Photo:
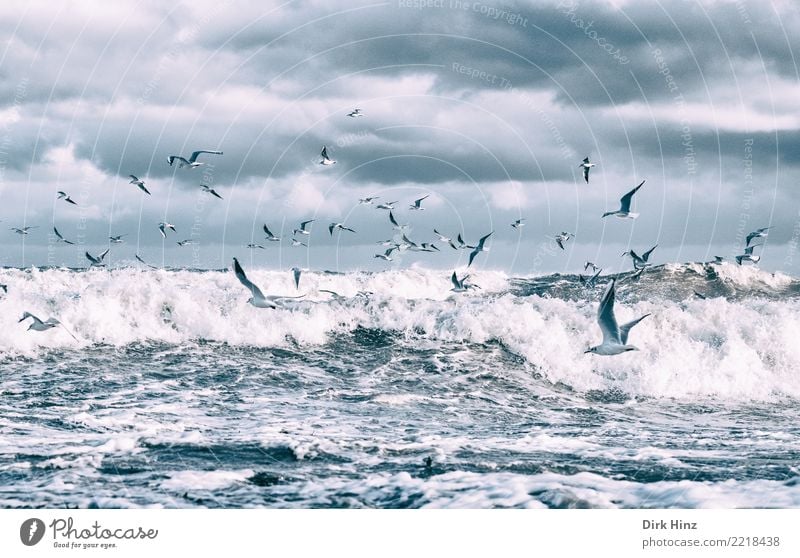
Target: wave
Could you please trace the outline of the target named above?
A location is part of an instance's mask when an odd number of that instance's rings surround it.
[[[244,346],[267,347],[299,346],[313,351],[340,336],[366,329],[398,333],[396,342],[409,351],[421,340],[434,345],[498,342],[522,358],[549,382],[590,394],[622,392],[634,396],[689,398],[706,397],[739,400],[767,400],[779,397],[800,398],[800,345],[794,342],[800,332],[800,289],[797,279],[732,265],[683,264],[654,267],[635,282],[628,273],[621,276],[617,310],[620,321],[653,313],[632,331],[630,341],[642,350],[609,358],[583,354],[587,347],[601,340],[594,316],[603,287],[584,289],[574,276],[512,278],[499,271],[473,271],[473,281],[482,287],[465,295],[451,293],[448,272],[422,269],[343,273],[305,272],[296,291],[290,272],[248,270],[250,278],[268,294],[306,295],[289,309],[273,310],[256,309],[247,304],[248,294],[229,271],[210,271],[117,269],[78,271],[62,269],[7,269],[0,271],[0,280],[9,290],[0,300],[0,351],[5,358],[32,357],[49,350],[81,348],[101,344],[113,346],[152,342],[179,344],[202,340]],[[33,331],[17,321],[24,311],[61,320],[65,330]],[[335,299],[319,289],[333,290],[343,297]],[[694,297],[692,290],[706,294],[706,300]],[[483,365],[477,356],[472,366]]]

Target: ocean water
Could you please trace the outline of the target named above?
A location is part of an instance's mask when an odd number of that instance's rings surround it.
[[[732,265],[683,264],[654,267],[637,281],[621,276],[616,313],[620,321],[653,313],[632,331],[630,341],[642,350],[608,358],[582,353],[602,338],[594,317],[606,281],[586,290],[574,276],[510,277],[500,272],[475,271],[472,278],[482,288],[465,294],[451,293],[448,272],[412,268],[373,273],[304,273],[297,292],[290,273],[248,269],[248,276],[268,294],[306,294],[289,309],[265,310],[247,305],[248,294],[230,271],[0,269],[8,294],[0,294],[0,507],[656,507],[800,507],[800,282],[790,277]],[[24,311],[61,320],[65,327],[36,333],[17,321]],[[318,289],[330,289],[342,295],[336,300]]]

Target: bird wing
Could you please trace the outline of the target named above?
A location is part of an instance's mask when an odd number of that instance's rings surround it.
[[[312,220],[310,220],[304,221],[300,223],[300,228],[301,230],[305,230],[306,225],[307,225],[315,221],[313,218]]]
[[[329,157],[327,153],[327,149],[326,146],[323,146],[321,153],[321,157],[324,159],[329,159]]]
[[[234,271],[237,278],[248,290],[250,290],[254,298],[260,300],[265,300],[264,296],[260,289],[248,279],[244,271],[236,258],[233,259],[234,265]]]
[[[484,236],[480,239],[476,248],[478,251],[482,250],[485,242],[493,233],[493,231],[488,234]]]
[[[331,223],[328,228],[329,228],[329,232],[331,236],[332,236],[334,228],[336,227],[336,225],[335,223]]]
[[[639,318],[625,324],[619,327],[620,337],[622,344],[627,344],[628,337],[631,329],[645,318],[651,314],[649,313],[644,315]]]
[[[393,213],[390,209],[389,215],[389,219],[391,224],[395,226],[400,226],[393,215]]]
[[[92,263],[99,263],[99,260],[93,256],[87,251],[85,254],[86,258]]]
[[[297,268],[296,267],[293,271],[294,281],[295,279],[296,288],[299,288],[299,282],[301,274],[301,270]]]
[[[451,281],[455,289],[461,288],[461,283],[459,282],[455,271],[454,271],[451,277]]]
[[[589,175],[590,167],[586,166],[584,166],[583,169],[583,173],[585,181],[588,185],[589,179]]]
[[[558,246],[563,250],[565,249],[563,244],[563,240],[561,237],[557,237],[555,240]]]
[[[55,234],[59,239],[64,240],[63,236],[61,235],[55,226],[54,225],[53,230]]]
[[[582,164],[579,166],[582,166],[589,163],[589,157],[585,157],[587,158],[584,158]]]
[[[132,175],[132,174],[128,176],[134,181],[139,181],[138,177],[134,175]]]
[[[192,163],[196,162],[198,156],[203,153],[212,154],[222,155],[223,153],[222,151],[204,150],[193,151],[192,153],[188,162],[188,163]]]
[[[657,247],[659,245],[655,245],[649,250],[642,254],[641,259],[646,262],[647,262],[650,255]]]
[[[476,247],[470,254],[468,266],[469,267],[478,253],[481,251]]]
[[[644,179],[639,185],[623,196],[620,200],[621,205],[620,210],[626,213],[630,211],[630,207],[633,195],[642,187],[645,182]]]
[[[614,314],[615,290],[615,280],[612,280],[603,297],[598,308],[597,321],[603,335],[603,344],[620,344],[620,329]]]
[[[111,249],[107,249],[102,253],[98,256],[99,261],[102,261],[106,255],[107,255],[110,250]]]
[[[350,228],[342,226],[341,229],[345,231],[350,231],[348,232],[356,233],[356,231]]]

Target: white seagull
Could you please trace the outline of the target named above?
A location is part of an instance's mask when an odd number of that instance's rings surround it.
[[[331,159],[328,155],[326,146],[323,146],[320,156],[321,156],[322,160],[318,163],[324,166],[332,165],[336,163],[336,161]]]
[[[423,210],[426,208],[421,207],[422,201],[423,201],[431,194],[427,194],[429,195],[426,195],[421,198],[415,200],[413,204],[409,206],[410,211],[411,210]]]
[[[620,326],[618,324],[614,313],[615,291],[615,278],[609,285],[601,301],[598,309],[597,320],[603,335],[603,340],[600,345],[588,348],[584,353],[592,353],[605,356],[610,356],[639,349],[626,343],[631,329],[650,314],[649,313],[637,319]]]
[[[603,269],[598,269],[593,276],[585,277],[579,274],[579,280],[581,284],[587,288],[593,287],[596,281],[599,277]]]
[[[458,247],[456,246],[451,238],[441,234],[435,229],[434,228],[434,233],[438,236],[440,241],[448,244],[454,249],[458,249]]]
[[[200,186],[206,194],[207,193],[208,193],[220,199],[223,199],[222,196],[209,186],[204,184],[200,184]]]
[[[258,248],[259,249],[265,249],[263,245],[252,243],[246,245],[247,248],[254,249]]]
[[[493,234],[493,231],[488,234],[482,237],[478,242],[477,246],[475,246],[470,254],[468,266],[469,267],[478,253],[490,251],[488,250],[490,249],[484,246],[485,241]]]
[[[656,249],[658,245],[656,245],[644,253],[640,256],[635,253],[632,249],[622,253],[622,256],[629,256],[632,258],[634,267],[635,270],[639,270],[650,265],[648,262],[650,254]]]
[[[163,238],[166,238],[166,229],[168,228],[172,230],[173,232],[177,232],[174,226],[174,225],[171,224],[167,222],[161,222],[158,224],[158,228]]]
[[[768,233],[767,231],[774,227],[764,227],[766,228],[761,228],[747,235],[746,240],[746,246],[749,246],[751,241],[756,238],[767,237]]]
[[[142,259],[138,253],[136,255],[135,253],[135,258],[141,263],[150,268],[155,270],[158,269],[158,268],[149,264]]]
[[[18,234],[23,235],[27,235],[29,230],[36,228],[38,228],[38,226],[25,226],[27,227],[19,228],[13,227],[9,230],[11,230]]]
[[[86,258],[90,261],[90,267],[95,266],[104,266],[103,260],[110,250],[111,249],[107,249],[97,257],[91,255],[88,251],[85,254]]]
[[[394,216],[392,211],[390,209],[389,214],[389,220],[395,230],[403,230],[408,228],[408,224],[399,224]]]
[[[266,238],[265,239],[272,242],[278,242],[281,240],[280,237],[275,236],[270,230],[266,224],[263,225],[263,230]]]
[[[352,118],[366,116],[362,113],[360,108],[355,108],[355,109],[346,115]]]
[[[374,200],[379,198],[379,196],[371,196],[373,197],[369,197],[361,198],[359,200],[359,204],[371,204]]]
[[[736,256],[735,258],[739,266],[741,266],[743,261],[749,261],[755,264],[759,262],[762,256],[753,255],[753,248],[757,247],[762,245],[760,244],[755,245],[747,246],[743,255]]]
[[[223,151],[205,150],[199,150],[193,152],[188,160],[181,156],[171,155],[168,158],[168,163],[171,167],[175,161],[179,162],[178,169],[187,166],[193,169],[199,166],[205,165],[205,163],[197,162],[198,156],[205,153],[210,154],[223,155]]]
[[[196,244],[197,241],[193,239],[183,239],[185,240],[177,241],[177,245],[183,247],[181,246]]]
[[[592,267],[594,273],[595,272],[600,268],[597,265],[592,262],[588,261],[587,260],[584,266],[584,271],[585,271],[590,267]]]
[[[381,203],[376,206],[376,209],[393,210],[394,208],[394,204],[398,203],[397,201],[394,201],[390,202],[385,202]]]
[[[272,309],[281,308],[284,300],[302,298],[302,296],[297,297],[291,296],[264,296],[261,290],[247,278],[237,259],[233,258],[234,268],[234,272],[237,278],[251,293],[252,297],[246,302],[258,308],[268,308]]]
[[[593,163],[589,163],[589,157],[586,157],[583,161],[579,166],[583,168],[583,175],[586,183],[588,184],[589,180],[589,172],[592,167],[597,166]]]
[[[26,311],[18,321],[18,323],[30,318],[34,321],[28,326],[28,331],[32,330],[39,331],[45,331],[61,325],[64,330],[77,341],[77,338],[62,325],[60,321],[52,317],[44,321],[43,321],[36,316]]]
[[[453,284],[453,288],[449,289],[454,292],[465,292],[470,289],[474,289],[481,288],[477,285],[467,283],[467,279],[471,276],[466,275],[459,280],[455,271],[454,271],[451,277],[451,283]]]
[[[305,227],[316,220],[312,219],[310,220],[304,221],[300,223],[300,228],[298,229],[294,229],[292,234],[294,235],[297,234],[310,235],[310,231]]]
[[[293,247],[304,246],[304,247],[308,247],[308,245],[294,238],[291,239],[292,245]]]
[[[72,200],[71,197],[64,192],[60,191],[56,194],[58,194],[58,199],[64,199],[65,202],[75,205],[77,205],[77,203]]]
[[[376,254],[375,253],[374,258],[381,259],[385,261],[393,261],[391,255],[393,251],[398,249],[397,247],[393,247],[388,249],[383,253],[385,254]]]
[[[63,242],[63,243],[72,245],[75,243],[73,242],[65,239],[60,233],[54,225],[53,229],[54,233],[57,238],[57,242]]]
[[[574,234],[567,232],[562,232],[557,235],[554,239],[558,246],[563,250],[565,250],[564,243],[568,241],[570,238],[574,238]]]
[[[514,223],[511,224],[511,227],[519,230],[520,228],[525,226],[526,225],[522,222],[526,219],[522,218],[521,219],[517,219]]]
[[[620,200],[620,209],[616,211],[607,212],[602,215],[603,218],[613,215],[619,218],[626,218],[635,219],[640,215],[637,213],[630,212],[630,208],[633,195],[641,188],[645,181],[643,180],[639,185],[623,196]]]
[[[134,175],[128,175],[131,179],[129,183],[131,184],[135,184],[140,190],[149,195],[151,195],[151,194],[147,189],[144,184],[144,182]]]
[[[120,234],[122,235],[110,236],[109,237],[109,241],[112,243],[123,243],[122,237],[127,236],[127,234]]]
[[[353,233],[357,232],[353,230],[353,229],[345,227],[342,223],[331,223],[328,228],[329,228],[329,232],[332,237],[334,230],[348,231]]]

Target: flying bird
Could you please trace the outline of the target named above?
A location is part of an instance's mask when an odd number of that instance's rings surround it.
[[[26,311],[18,321],[18,323],[30,318],[34,321],[28,326],[28,331],[32,330],[37,331],[45,331],[59,326],[77,341],[77,338],[63,326],[60,321],[55,318],[49,318],[45,321],[43,321],[36,316]]]
[[[588,271],[586,270],[590,267],[592,267],[593,272],[596,272],[599,268],[597,265],[589,261],[587,261],[584,266],[584,271]]]
[[[209,186],[204,184],[200,184],[200,186],[203,190],[203,192],[210,194],[220,199],[223,199],[222,196]]]
[[[299,289],[299,285],[301,274],[302,273],[301,269],[297,267],[293,267],[292,269],[293,277],[295,283],[296,289]]]
[[[361,198],[359,200],[359,204],[372,204],[373,201],[379,198],[379,196],[371,196],[373,197],[369,197]]]
[[[749,261],[756,264],[761,260],[761,256],[753,255],[753,249],[756,247],[761,246],[761,243],[756,245],[752,245],[745,248],[744,254],[735,257],[736,262],[741,266],[743,261]]]
[[[408,224],[399,224],[394,216],[392,211],[390,209],[389,214],[389,220],[392,225],[393,229],[398,230],[403,230],[408,228]]]
[[[173,232],[177,232],[175,228],[172,224],[165,222],[160,222],[158,226],[158,228],[163,238],[166,238],[166,229],[168,228],[172,230]]]
[[[63,243],[72,245],[75,243],[73,242],[68,240],[63,237],[54,225],[53,229],[54,233],[57,238],[57,242],[63,242]]]
[[[619,327],[614,313],[615,291],[615,279],[612,279],[599,305],[597,316],[597,322],[603,334],[603,340],[601,344],[587,349],[584,353],[592,353],[605,356],[611,356],[634,350],[639,350],[635,346],[626,344],[631,329],[650,314],[646,314],[639,318]]]
[[[332,165],[336,163],[336,161],[331,159],[328,155],[326,146],[323,146],[320,156],[321,156],[322,160],[318,163],[324,166]]]
[[[304,246],[304,247],[308,247],[308,245],[294,238],[291,239],[292,245],[293,247]]]
[[[310,231],[306,228],[309,224],[315,221],[316,220],[312,219],[310,220],[304,221],[300,223],[300,228],[298,229],[294,229],[292,234],[295,235],[295,234],[310,235]]]
[[[467,281],[470,275],[466,275],[462,278],[458,279],[456,272],[454,271],[451,277],[451,282],[454,286],[450,290],[454,292],[465,292],[471,289],[476,289],[480,288],[478,285],[467,283]]]
[[[633,261],[634,269],[637,270],[641,269],[650,265],[648,262],[650,256],[652,252],[656,249],[658,245],[656,245],[644,253],[640,256],[635,253],[632,249],[622,253],[622,256],[630,256]]]
[[[38,228],[38,226],[28,226],[21,228],[13,227],[9,230],[11,230],[18,234],[23,235],[27,235],[29,230],[36,228]]]
[[[390,202],[385,202],[381,203],[376,206],[376,209],[393,210],[394,208],[394,204],[398,203],[397,201],[394,201]]]
[[[120,234],[122,235],[110,236],[109,237],[109,241],[112,243],[123,243],[122,237],[127,236],[127,234]]]
[[[258,248],[259,249],[265,249],[263,245],[252,243],[246,245],[247,248],[254,249]]]
[[[185,240],[177,241],[177,245],[182,247],[183,246],[187,245],[196,244],[197,241],[193,239],[183,239]]]
[[[281,308],[284,300],[293,299],[302,298],[302,296],[298,297],[290,296],[264,296],[261,290],[247,278],[244,271],[236,258],[233,258],[234,268],[234,272],[239,282],[248,289],[252,295],[247,302],[257,308],[268,308],[272,309]]]
[[[589,184],[589,175],[590,169],[597,165],[589,162],[589,157],[586,157],[579,166],[583,168],[583,175],[586,183]]]
[[[573,233],[566,232],[562,232],[557,235],[554,239],[558,246],[563,250],[565,250],[564,243],[568,241],[569,239],[574,237]]]
[[[332,237],[334,230],[348,231],[353,233],[357,232],[353,230],[353,229],[345,227],[342,223],[331,223],[328,228],[329,228],[329,232]]]
[[[147,263],[141,258],[139,254],[136,254],[135,257],[139,262],[152,269],[158,269],[158,268]]]
[[[361,111],[361,109],[357,108],[355,108],[355,109],[346,115],[352,118],[353,118],[365,116]]]
[[[147,189],[144,184],[144,182],[134,175],[128,175],[131,179],[129,183],[131,184],[135,184],[140,190],[149,195],[151,195],[151,194]]]
[[[587,288],[590,288],[594,286],[602,271],[602,269],[598,269],[593,276],[585,277],[583,275],[579,275],[579,280],[581,284]]]
[[[511,227],[519,230],[520,229],[526,225],[522,222],[526,219],[522,218],[521,219],[517,219],[514,223],[511,224]]]
[[[70,196],[64,192],[60,191],[56,194],[58,194],[58,199],[62,199],[66,202],[74,205],[78,204],[72,200]]]
[[[173,166],[175,161],[179,162],[178,168],[182,168],[187,165],[191,170],[206,164],[197,161],[198,156],[202,154],[210,154],[223,155],[223,151],[205,150],[193,151],[188,160],[181,156],[175,155],[171,155],[167,158],[169,166]]]
[[[493,233],[493,231],[481,238],[476,246],[475,246],[470,254],[468,266],[469,267],[478,253],[490,251],[488,250],[490,249],[484,246],[485,242]]]
[[[281,238],[274,235],[270,230],[266,224],[264,224],[263,227],[263,231],[265,235],[265,239],[268,241],[274,242],[278,242],[282,239]]]
[[[96,257],[92,255],[87,251],[85,254],[86,258],[90,261],[90,267],[95,266],[104,266],[103,260],[110,250],[111,249],[107,249],[102,253]]]
[[[392,257],[391,256],[392,252],[398,249],[397,246],[396,246],[386,250],[383,254],[376,254],[375,253],[374,258],[381,259],[385,261],[393,261]]]
[[[764,227],[766,228],[761,228],[747,235],[746,240],[746,246],[749,246],[751,241],[756,238],[767,237],[769,233],[767,231],[774,227]]]
[[[413,204],[409,206],[410,211],[411,210],[423,210],[426,208],[421,207],[422,201],[423,201],[431,194],[427,194],[429,195],[426,195],[421,198],[415,200]]]
[[[620,200],[620,210],[607,212],[602,215],[603,218],[613,215],[619,218],[626,218],[635,219],[640,215],[630,211],[631,202],[634,194],[641,188],[645,181],[643,180],[639,185],[623,196]]]

